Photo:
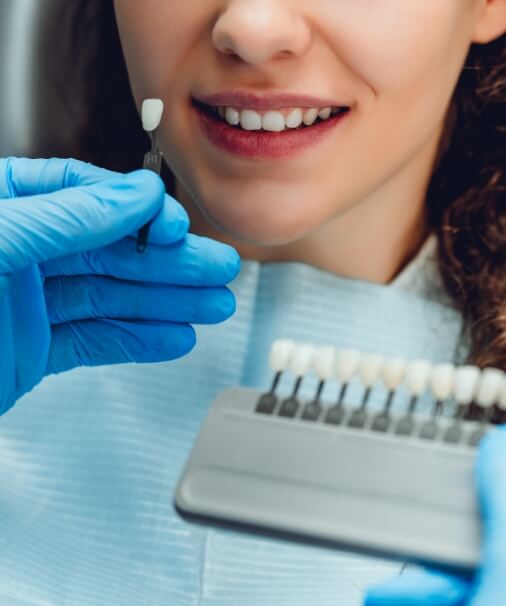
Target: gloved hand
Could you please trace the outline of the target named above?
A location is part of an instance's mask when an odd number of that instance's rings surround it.
[[[371,590],[365,601],[365,606],[499,606],[506,603],[506,427],[492,429],[482,441],[478,452],[477,469],[478,490],[483,518],[483,535],[482,562],[479,570],[471,577],[446,574],[435,570],[405,574]]]
[[[48,374],[61,372],[77,366],[133,362],[156,362],[184,356],[195,344],[195,335],[190,323],[213,323],[226,320],[235,310],[235,298],[224,285],[236,277],[239,267],[239,257],[231,247],[186,233],[190,222],[184,209],[166,194],[161,179],[152,172],[142,170],[126,175],[110,172],[76,160],[7,158],[0,160],[0,415]],[[148,249],[142,254],[137,254],[134,236],[139,228],[153,217]]]

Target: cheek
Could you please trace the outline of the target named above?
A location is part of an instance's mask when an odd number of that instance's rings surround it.
[[[455,85],[468,45],[472,13],[461,6],[468,0],[427,0],[417,3],[407,3],[403,0],[357,0],[343,15],[333,32],[334,38],[339,41],[337,50],[350,73],[354,75],[365,99],[378,104],[395,102],[400,107],[416,104],[420,107],[427,104],[441,105],[441,100],[448,97]],[[367,20],[357,14],[367,7],[369,12]]]
[[[138,108],[145,97],[156,96],[169,100],[175,84],[181,86],[181,74],[185,72],[185,61],[190,54],[189,49],[199,37],[201,30],[206,27],[207,12],[198,0],[187,0],[183,2],[171,0],[144,0],[137,2],[129,0],[115,0],[115,9],[122,46],[127,65],[132,89]]]

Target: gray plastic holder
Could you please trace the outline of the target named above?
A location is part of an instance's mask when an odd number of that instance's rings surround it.
[[[201,520],[242,526],[246,530],[255,530],[379,556],[464,570],[474,569],[479,562],[480,526],[474,482],[475,448],[464,443],[450,444],[439,439],[425,440],[417,436],[400,436],[393,433],[372,431],[369,426],[359,430],[346,426],[346,417],[340,425],[304,421],[299,413],[294,419],[255,412],[261,394],[257,390],[238,388],[224,391],[214,403],[196,441],[176,491],[175,500],[179,511]],[[451,426],[452,420],[439,418],[437,424],[441,436]],[[464,422],[462,426],[464,437],[476,431],[476,423]],[[415,422],[422,426],[427,417],[414,416]]]

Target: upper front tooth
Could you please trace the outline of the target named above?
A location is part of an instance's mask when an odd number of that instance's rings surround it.
[[[256,112],[252,110],[243,110],[240,115],[240,123],[242,128],[249,131],[262,129],[262,119],[261,115]]]
[[[227,107],[225,113],[225,118],[228,123],[233,126],[235,126],[239,125],[240,121],[240,115],[238,111],[231,107]]]
[[[262,126],[263,130],[273,132],[280,132],[285,130],[286,124],[284,116],[280,112],[276,111],[269,111],[264,114],[262,121]]]
[[[311,108],[304,113],[303,117],[303,121],[306,126],[311,126],[315,122],[318,117],[319,110],[315,108]]]
[[[286,126],[289,128],[298,128],[302,123],[302,110],[299,108],[294,108],[288,115],[286,119]]]

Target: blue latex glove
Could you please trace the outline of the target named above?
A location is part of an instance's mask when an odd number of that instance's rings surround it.
[[[402,575],[387,583],[370,590],[365,602],[365,606],[500,606],[506,603],[506,426],[490,431],[483,440],[480,446],[477,459],[477,484],[483,520],[483,534],[482,563],[474,578],[447,574],[437,571],[423,571]]]
[[[61,372],[77,366],[132,362],[156,362],[180,357],[191,350],[196,340],[191,323],[213,323],[226,320],[235,310],[235,299],[225,285],[237,275],[240,259],[232,248],[214,241],[188,234],[188,216],[182,207],[166,194],[161,179],[152,172],[142,170],[126,175],[110,172],[76,160],[7,158],[0,160],[0,415],[48,374]],[[134,236],[140,227],[154,217],[146,253],[137,254]]]

